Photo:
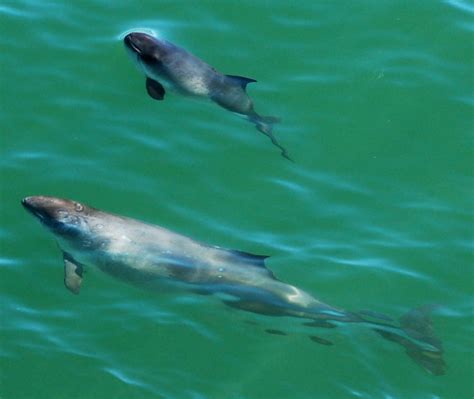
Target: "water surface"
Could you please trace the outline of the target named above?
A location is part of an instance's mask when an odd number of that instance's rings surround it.
[[[470,1],[287,2],[283,1],[195,2],[126,1],[112,7],[108,1],[63,2],[59,1],[7,0],[0,5],[1,235],[1,398],[316,398],[469,398],[473,396],[473,123],[473,7]],[[73,296],[62,286],[62,258],[52,238],[19,206],[22,196],[42,194],[76,199],[103,209],[158,224],[200,240],[225,247],[270,255],[268,265],[279,278],[301,287],[330,304],[354,310],[369,309],[398,317],[412,307],[428,303],[441,305],[433,315],[434,327],[444,343],[448,368],[445,377],[431,377],[410,360],[399,348],[363,328],[352,327],[319,333],[336,344],[329,348],[310,341],[299,323],[292,320],[267,320],[231,310],[208,298],[151,294],[108,278],[95,269],[88,269],[80,296]],[[223,72],[257,79],[248,89],[260,113],[283,118],[274,133],[296,162],[285,161],[273,146],[247,122],[211,104],[169,95],[164,102],[153,101],[146,96],[144,80],[126,55],[119,37],[133,28],[148,28],[193,52]],[[292,332],[288,337],[265,334],[268,327]]]

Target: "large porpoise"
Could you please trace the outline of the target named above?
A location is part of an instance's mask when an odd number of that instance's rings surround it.
[[[222,107],[233,112],[244,116],[255,125],[258,130],[269,137],[273,144],[281,150],[282,156],[291,160],[285,148],[278,143],[272,132],[272,126],[279,118],[262,116],[256,113],[252,101],[245,91],[248,83],[256,82],[256,80],[240,76],[224,75],[203,61],[187,51],[169,42],[141,32],[133,32],[126,35],[124,39],[125,48],[139,68],[146,76],[146,88],[149,95],[155,100],[163,100],[166,92],[164,85],[184,95],[210,99]]]
[[[117,278],[144,288],[160,291],[171,287],[201,294],[215,295],[234,308],[271,316],[288,316],[304,319],[307,327],[334,327],[342,323],[357,323],[365,325],[387,339],[402,345],[410,357],[432,374],[443,375],[445,366],[441,342],[434,335],[427,308],[417,308],[401,317],[399,323],[386,316],[371,312],[351,312],[325,304],[301,289],[278,280],[263,262],[267,257],[205,244],[158,226],[148,224],[132,219],[104,212],[75,201],[45,196],[34,196],[23,199],[22,204],[32,214],[54,235],[63,253],[65,286],[72,292],[78,294],[80,290],[85,266],[94,266]],[[328,340],[315,336],[310,336],[314,341],[327,345],[332,344]],[[268,332],[278,334],[279,330],[268,330]]]

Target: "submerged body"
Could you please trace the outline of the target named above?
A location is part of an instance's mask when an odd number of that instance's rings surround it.
[[[254,124],[258,130],[269,137],[274,145],[280,148],[282,156],[290,159],[287,152],[276,140],[272,133],[272,125],[279,120],[274,117],[265,117],[256,113],[252,101],[246,91],[247,83],[257,82],[253,79],[231,75],[224,75],[197,57],[183,49],[169,42],[141,32],[133,32],[124,37],[125,48],[138,67],[146,76],[146,88],[149,95],[156,100],[163,100],[166,93],[166,87],[187,96],[208,98],[222,107],[245,117]]]
[[[65,286],[78,295],[82,281],[84,265],[95,266],[114,277],[139,286],[160,291],[171,286],[203,294],[220,294],[226,297],[223,303],[236,308],[266,315],[299,317],[316,327],[333,327],[335,323],[364,323],[384,337],[403,345],[412,358],[433,374],[442,374],[444,370],[441,343],[435,338],[427,316],[422,310],[415,310],[402,317],[399,327],[382,316],[375,316],[379,321],[371,321],[361,313],[350,312],[325,304],[299,288],[278,280],[264,264],[266,257],[207,245],[160,227],[143,223],[136,220],[104,212],[73,201],[50,197],[27,197],[22,202],[24,207],[37,217],[55,236],[64,256]],[[317,337],[311,337],[317,342],[327,344]]]

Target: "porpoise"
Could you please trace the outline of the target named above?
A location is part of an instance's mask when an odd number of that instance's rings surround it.
[[[133,32],[126,35],[124,39],[125,48],[137,66],[146,75],[146,90],[151,97],[156,100],[163,100],[166,92],[165,86],[184,95],[209,99],[226,109],[243,116],[253,123],[259,131],[269,137],[273,144],[279,148],[283,157],[291,160],[286,149],[279,144],[272,132],[272,125],[280,120],[275,117],[261,116],[254,109],[253,103],[246,91],[247,84],[257,81],[250,78],[233,75],[224,75],[194,55],[172,43],[141,32]]]
[[[83,279],[85,266],[94,266],[114,277],[132,284],[159,292],[168,288],[200,294],[215,295],[227,305],[242,310],[270,316],[287,316],[302,319],[307,327],[334,327],[343,323],[354,323],[365,325],[383,337],[403,346],[409,356],[430,373],[437,375],[443,374],[445,366],[441,341],[435,337],[428,313],[429,307],[423,307],[412,310],[400,318],[398,323],[384,315],[368,311],[352,312],[326,304],[298,287],[279,280],[265,265],[266,256],[252,254],[238,250],[231,250],[203,243],[159,226],[147,224],[137,220],[105,212],[75,201],[45,196],[32,196],[22,200],[23,206],[41,222],[55,237],[63,254],[64,266],[64,283],[72,293],[79,294]],[[331,344],[328,340],[315,336],[310,336],[313,341],[325,345]],[[268,328],[267,333],[279,335],[284,332]]]

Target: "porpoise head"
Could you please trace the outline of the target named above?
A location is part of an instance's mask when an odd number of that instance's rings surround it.
[[[133,32],[126,35],[124,39],[124,44],[127,51],[131,57],[137,64],[137,66],[143,70],[147,76],[152,77],[157,68],[159,68],[167,47],[166,42],[160,40],[155,37],[145,33],[139,32]]]
[[[75,201],[53,197],[43,196],[31,196],[23,199],[22,204],[29,212],[39,219],[42,224],[55,235],[55,237],[69,246],[80,247],[85,247],[89,246],[91,235],[94,234],[91,221],[95,218],[90,216],[96,212],[96,210],[80,203]]]

